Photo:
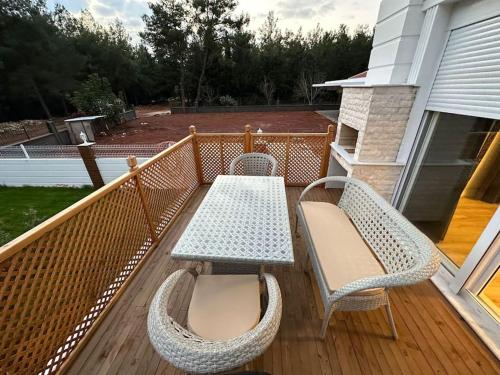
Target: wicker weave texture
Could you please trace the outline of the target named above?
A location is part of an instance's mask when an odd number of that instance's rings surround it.
[[[91,195],[67,210],[63,219],[53,218],[34,229],[34,234],[27,243],[14,241],[0,249],[0,373],[51,373],[57,371],[65,360],[103,312],[153,246],[156,240],[188,197],[198,187],[191,138],[177,146],[165,151],[143,168],[124,176],[116,183],[103,188],[105,192],[97,191],[98,200]]]
[[[247,153],[241,155],[233,160],[230,165],[230,169],[229,174],[231,175],[240,174],[250,176],[275,176],[277,171],[277,161],[270,155],[262,153]],[[242,173],[236,173],[239,169]]]
[[[169,276],[158,290],[151,304],[148,317],[148,332],[151,342],[158,353],[166,360],[174,366],[190,373],[215,373],[229,370],[245,364],[263,353],[272,342],[279,328],[282,311],[282,301],[279,286],[276,279],[271,274],[263,274],[266,282],[268,298],[268,304],[265,314],[257,326],[250,331],[240,336],[227,341],[208,341],[193,334],[178,324],[168,313],[167,309],[168,301],[179,279],[186,274],[187,270],[178,270]]]
[[[310,185],[306,188],[299,199],[297,206],[297,214],[302,225],[312,264],[319,286],[325,309],[326,322],[333,310],[352,311],[374,309],[389,303],[387,288],[413,284],[430,278],[437,270],[440,264],[439,256],[436,248],[432,242],[385,200],[376,193],[367,183],[351,178],[334,176],[321,179]],[[370,246],[384,266],[388,274],[380,276],[371,276],[348,283],[336,291],[330,292],[323,274],[319,260],[314,249],[314,244],[305,224],[303,212],[300,203],[311,188],[327,182],[341,182],[345,184],[344,189],[339,205],[350,218],[364,239]],[[380,293],[368,296],[359,296],[354,294],[371,288],[382,288]]]

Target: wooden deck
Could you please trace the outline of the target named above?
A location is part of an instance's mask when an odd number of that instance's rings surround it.
[[[302,268],[305,249],[302,238],[294,237],[296,264],[293,268],[275,267],[266,269],[277,276],[281,287],[284,301],[283,314],[280,330],[273,344],[262,356],[246,366],[247,370],[264,371],[271,374],[458,374],[500,374],[500,364],[443,298],[431,282],[393,291],[391,295],[393,310],[400,339],[396,341],[392,340],[383,309],[369,312],[334,313],[326,340],[322,341],[318,339],[322,306],[315,283]],[[68,371],[73,374],[182,374],[158,356],[149,342],[146,329],[146,318],[150,302],[157,288],[171,272],[189,264],[172,260],[168,255],[208,189],[205,185],[197,191],[158,248],[154,252]],[[190,296],[191,283],[187,282],[179,288],[173,300],[172,309],[180,321],[184,321]],[[309,199],[335,200],[337,192],[314,189]],[[298,188],[286,188],[291,216],[296,202],[302,189]]]

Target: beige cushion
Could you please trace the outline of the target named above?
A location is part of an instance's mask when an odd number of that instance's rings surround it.
[[[365,277],[385,274],[384,269],[342,209],[333,204],[325,202],[313,202],[307,201],[301,203],[306,225],[314,245],[316,254],[329,290],[332,292],[351,282]],[[383,287],[364,291],[358,293],[363,295],[383,292]]]
[[[255,327],[259,321],[261,312],[260,303],[260,289],[257,275],[199,275],[196,281],[188,312],[188,329],[197,335],[208,340],[218,341],[227,340],[241,335]]]

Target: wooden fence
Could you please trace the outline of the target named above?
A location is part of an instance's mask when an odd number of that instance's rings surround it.
[[[244,133],[197,133],[194,127],[190,128],[191,134],[194,135],[197,159],[201,173],[200,179],[201,183],[212,183],[218,174],[229,174],[229,166],[232,160],[243,153],[252,152],[260,152],[272,155],[278,162],[278,175],[284,177],[286,186],[305,186],[321,177],[326,176],[330,151],[330,144],[333,140],[334,134],[334,126],[330,125],[327,133],[252,133],[249,125],[246,125]]]
[[[44,135],[49,133],[49,129],[45,121],[39,120],[26,120],[18,122],[10,122],[0,123],[0,145],[7,145],[13,143],[27,140]]]
[[[0,249],[0,373],[45,373],[64,372],[89,339],[113,304],[121,295],[132,278],[163,237],[176,216],[200,184],[212,181],[216,174],[226,173],[231,159],[243,152],[264,151],[273,154],[280,162],[279,172],[290,185],[306,184],[326,174],[329,144],[333,137],[333,128],[324,134],[252,134],[248,126],[242,134],[197,134],[193,126],[190,135],[137,168],[134,156],[129,159],[130,171],[112,182],[9,243]]]

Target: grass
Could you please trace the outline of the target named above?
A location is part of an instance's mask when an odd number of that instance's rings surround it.
[[[3,245],[28,230],[86,196],[92,192],[93,188],[89,187],[79,188],[57,187],[10,187],[0,186],[0,245]]]

